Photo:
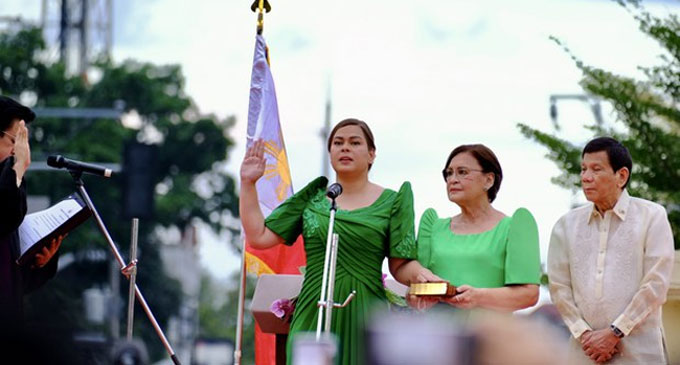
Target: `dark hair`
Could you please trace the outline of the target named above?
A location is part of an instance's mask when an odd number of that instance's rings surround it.
[[[329,153],[331,148],[333,138],[339,129],[348,126],[354,125],[360,127],[363,133],[367,143],[369,151],[375,151],[376,149],[374,137],[368,125],[363,121],[353,118],[349,118],[341,121],[335,125],[331,132],[327,141],[327,146]],[[372,162],[369,166],[369,171],[372,166]]]
[[[482,171],[486,173],[494,173],[494,183],[487,191],[487,195],[489,202],[493,202],[495,199],[500,188],[503,174],[500,164],[496,156],[492,150],[482,144],[470,144],[468,145],[461,145],[455,148],[450,154],[443,169],[447,169],[452,159],[458,154],[466,152],[471,154],[475,158],[482,168]]]
[[[11,127],[13,121],[17,119],[24,120],[27,124],[34,120],[36,116],[34,112],[29,108],[8,97],[0,95],[0,131],[5,131]]]
[[[630,176],[632,173],[632,159],[628,149],[615,139],[610,137],[598,137],[588,142],[584,148],[581,157],[583,158],[586,153],[594,153],[604,151],[606,152],[609,162],[614,172],[618,171],[625,166],[629,172],[628,178],[623,187],[624,189],[630,180]]]

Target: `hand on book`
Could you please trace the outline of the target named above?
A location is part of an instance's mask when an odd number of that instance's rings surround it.
[[[412,282],[418,283],[437,282],[441,282],[445,281],[445,280],[434,274],[428,269],[423,267],[419,267],[417,271],[415,280]]]
[[[441,300],[438,296],[422,296],[410,294],[406,294],[406,301],[409,306],[410,307],[420,311],[424,311],[431,308]]]
[[[61,235],[52,239],[50,244],[42,248],[42,250],[35,255],[35,259],[33,267],[40,268],[44,267],[52,258],[59,248],[61,243],[65,237],[65,235]]]
[[[455,307],[463,309],[469,309],[474,308],[479,306],[479,302],[482,288],[477,288],[467,285],[462,285],[456,288],[456,292],[457,294],[444,300],[447,303]]]
[[[416,274],[416,278],[406,296],[406,301],[409,306],[410,307],[420,311],[424,311],[431,308],[441,300],[440,296],[434,295],[418,295],[412,294],[415,286],[419,283],[448,283],[445,280],[434,274],[427,268],[420,267]],[[418,294],[417,290],[415,294]]]

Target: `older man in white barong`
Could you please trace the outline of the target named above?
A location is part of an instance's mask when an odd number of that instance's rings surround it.
[[[569,211],[553,227],[548,255],[548,272],[551,297],[571,333],[572,357],[568,363],[655,364],[666,364],[668,360],[662,324],[662,305],[665,301],[670,282],[674,257],[673,236],[665,208],[654,202],[630,196],[626,189],[632,169],[632,160],[628,149],[613,138],[601,137],[588,142],[582,153],[581,174],[582,189],[589,203]]]

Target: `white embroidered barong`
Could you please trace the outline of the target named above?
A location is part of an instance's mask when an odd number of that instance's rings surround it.
[[[572,335],[572,346],[575,350],[573,362],[589,363],[590,359],[586,356],[577,340],[585,330],[600,330],[613,324],[626,334],[620,343],[621,352],[613,357],[610,364],[662,364],[666,362],[663,341],[661,306],[665,301],[670,282],[674,256],[673,236],[665,209],[661,205],[642,199],[632,197],[624,190],[614,207],[602,216],[591,203],[570,211],[559,220],[553,228],[548,255],[548,270],[551,297]]]

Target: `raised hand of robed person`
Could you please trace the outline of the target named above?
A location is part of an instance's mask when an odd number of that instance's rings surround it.
[[[28,130],[23,120],[21,120],[17,129],[15,142],[13,150],[13,154],[15,157],[15,163],[13,167],[15,171],[17,180],[17,186],[20,186],[25,172],[28,168],[31,162],[30,148],[28,140]]]

